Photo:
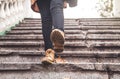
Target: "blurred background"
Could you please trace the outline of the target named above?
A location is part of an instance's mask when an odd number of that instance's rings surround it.
[[[119,11],[120,6],[119,4],[120,0],[78,0],[77,6],[75,7],[70,8],[68,4],[68,6],[65,10],[64,8],[64,12],[65,18],[94,18],[109,17],[119,17],[120,15],[120,9]],[[31,15],[31,17],[39,18],[40,17],[38,13],[34,13],[34,11]]]
[[[69,4],[65,10],[64,8],[64,14],[65,18],[119,18],[120,16],[120,4],[119,6],[120,0],[78,0],[77,5],[76,7],[69,7]],[[20,22],[21,22],[25,19],[23,18],[40,18],[40,13],[36,13],[31,10],[31,0],[0,0],[0,34],[3,34],[6,29],[11,29],[9,28],[13,27]]]

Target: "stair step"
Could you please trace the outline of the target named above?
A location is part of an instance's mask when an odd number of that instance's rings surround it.
[[[24,41],[26,42],[22,41],[24,42],[20,41],[3,41],[5,42],[1,41],[0,42],[0,46],[23,46],[21,47],[26,46],[39,46],[39,48],[42,44],[43,46],[43,42],[39,42],[29,41]]]
[[[66,35],[65,38],[67,40],[82,40],[82,39],[86,41],[87,40],[119,40],[120,38],[120,34],[89,34],[85,35],[81,34],[77,35],[79,34],[74,34],[70,35]],[[32,35],[34,34],[29,35],[25,35],[25,34],[21,36],[22,35],[17,34],[19,35],[15,34],[17,35],[13,34],[15,35],[11,34],[13,35],[8,35],[0,37],[1,42],[3,40],[43,40],[43,36],[41,34],[37,35]]]
[[[39,41],[41,42],[36,41],[38,42],[32,41],[0,41],[0,46],[23,46],[21,47],[26,46],[38,46],[39,47],[44,45],[43,42]],[[69,46],[72,47],[70,46],[75,47],[73,46],[78,47],[85,46],[85,43],[82,41],[78,41],[80,42],[65,42],[65,46]]]
[[[105,26],[95,25],[96,26],[92,25],[80,25],[80,29],[82,30],[95,29],[112,29],[110,30],[120,29],[120,28],[119,24],[118,26],[111,26],[105,25],[107,26],[103,25]]]
[[[26,70],[30,70],[30,65],[24,64],[12,63],[1,63],[0,66],[0,71],[15,71],[17,70],[20,71],[18,70],[22,71]]]
[[[31,46],[25,46],[27,47],[23,46],[25,47],[21,46],[23,47],[17,46],[4,46],[6,47],[2,46],[4,47],[0,46],[0,49],[1,51],[4,50],[2,51],[7,50],[11,50],[9,51],[13,50],[17,51],[18,50],[24,51],[25,50],[31,51],[29,50],[38,51],[41,49],[43,50],[45,48],[41,47],[37,47],[33,46],[35,47]]]
[[[74,72],[89,71],[87,72],[92,71],[90,72],[95,71],[97,71],[102,72],[100,71],[107,72],[108,68],[109,70],[110,68],[111,72],[120,72],[120,64],[118,63],[80,63],[76,64],[72,63],[56,64],[48,65],[47,67],[43,65],[39,62],[37,63],[32,63],[34,62],[30,63],[25,63],[19,62],[21,63],[1,63],[0,66],[0,71],[11,71],[9,72],[13,71],[17,71],[16,70],[20,73],[19,71],[23,71],[21,72],[28,71],[37,71],[42,72],[40,71],[44,72],[42,71],[46,72],[44,71],[51,72],[57,72],[55,71],[63,73],[61,72],[67,72],[65,73],[69,72],[73,72],[74,70]]]
[[[33,26],[31,27],[37,26],[41,27],[43,25],[41,23],[35,24],[37,23],[30,24],[29,22],[28,24],[24,23],[20,23],[19,26]],[[75,24],[68,23],[63,25],[66,26],[70,26],[71,27],[72,26],[76,26],[80,24],[78,23],[73,23]]]
[[[90,41],[92,40],[82,41],[84,40],[80,40],[78,41],[66,41],[65,43],[65,47],[89,47],[87,48],[96,47],[120,47],[120,40],[115,41],[117,40],[113,41],[114,40],[107,41],[109,40],[105,41],[101,41],[97,40],[99,41],[94,40]],[[14,41],[0,41],[0,46],[36,46],[41,47],[39,46],[44,46],[44,43],[40,41],[33,41],[35,40],[31,41],[26,40],[28,41],[25,40],[21,41],[16,41],[12,40]]]
[[[82,22],[86,21],[84,22],[91,21],[93,22],[98,21],[120,21],[120,18],[78,18],[80,19],[76,19],[80,21],[80,22],[84,21]]]
[[[99,57],[95,56],[94,57],[90,56],[92,57],[86,56],[76,56],[72,55],[74,56],[70,55],[72,56],[68,55],[70,56],[65,55],[67,56],[63,55],[62,54],[61,58],[68,63],[75,63],[73,64],[82,63],[120,63],[119,59],[120,60],[119,55],[118,58],[116,54],[116,57],[112,57],[108,56],[104,57],[103,55],[103,58],[101,54],[101,57],[97,56]],[[18,54],[14,55],[16,54],[12,55],[1,55],[0,58],[0,62],[14,62],[12,63],[17,62],[17,63],[21,62],[25,62],[29,63],[34,62],[41,62],[41,61],[44,56],[40,55],[25,55],[21,54],[17,55]]]
[[[41,30],[43,28],[39,26],[33,26],[35,27],[28,26],[22,27],[18,25],[18,26],[12,29],[13,30]],[[74,30],[78,30],[80,27],[79,26],[75,26],[71,27],[65,26],[64,29],[67,30],[72,30],[70,29]]]
[[[21,24],[41,24],[41,21],[22,21],[24,22],[20,23]],[[78,24],[80,22],[76,21],[74,21],[70,20],[72,21],[68,20],[63,22],[65,23],[63,24],[70,24],[70,23],[74,24]]]
[[[101,40],[103,41],[99,40],[95,41],[97,40],[89,40],[85,42],[88,44],[87,47],[120,47],[120,40],[113,40],[115,41],[111,40]]]
[[[81,79],[119,79],[120,77],[120,18],[87,18],[69,19],[65,19],[65,48],[63,52],[61,53],[56,53],[57,56],[61,56],[65,61],[65,63],[54,63],[51,65],[44,65],[41,63],[41,59],[45,56],[44,46],[42,32],[42,26],[40,21],[42,21],[40,19],[26,18],[19,24],[15,26],[17,27],[12,28],[12,30],[4,36],[0,36],[0,74],[0,79],[35,79]]]
[[[56,54],[61,56],[64,57],[82,57],[86,58],[87,57],[102,58],[109,58],[120,57],[120,52],[118,51],[110,51],[112,52],[108,51],[95,51],[97,50],[92,51],[88,50],[90,51],[83,51],[75,50],[71,51],[67,50],[69,51],[64,51],[61,53],[56,53]],[[0,50],[0,56],[12,56],[16,55],[25,56],[42,56],[46,53],[45,52],[44,50],[38,50],[40,51],[36,50],[11,50],[5,49],[7,50],[2,49],[4,50]]]
[[[22,21],[38,21],[42,19],[39,18],[26,18]],[[68,18],[64,19],[64,21],[76,21],[78,19],[72,18]]]
[[[14,30],[7,33],[10,34],[18,34],[16,35],[21,34],[42,34],[42,30]],[[65,30],[65,34],[80,34],[80,30],[74,30],[76,31],[69,30]]]
[[[8,35],[0,37],[0,40],[43,40],[43,36],[41,34],[37,35],[22,35],[22,36],[18,34],[19,35],[15,34],[17,35]],[[67,35],[65,36],[65,40],[80,40],[85,39],[83,35],[81,34],[70,34],[72,35]]]
[[[40,24],[41,20],[42,19],[37,19],[39,20],[35,19],[33,20],[23,20],[22,23],[28,23],[35,22],[39,22]],[[64,23],[69,22],[78,22],[78,19],[66,19],[65,18]]]
[[[109,29],[105,30],[103,29],[101,30],[88,30],[88,33],[93,34],[93,33],[96,34],[120,34],[120,29],[111,30]]]
[[[22,35],[24,36],[18,35],[8,35],[0,37],[0,40],[36,40],[34,39],[39,40],[43,40],[43,39],[42,35]]]
[[[38,71],[33,71],[29,72],[31,71],[17,72],[18,71],[14,72],[16,71],[12,72],[6,72],[8,73],[3,72],[0,74],[2,74],[0,79],[14,79],[12,78],[19,79],[27,79],[25,78],[34,79],[80,79],[78,78],[85,79],[109,79],[109,77],[108,73],[106,72],[92,71],[88,72],[90,71],[80,71],[80,70],[79,68],[79,72],[75,72],[74,68],[73,71],[63,71],[65,72],[61,71],[58,71],[57,67],[55,67],[55,69],[53,72],[51,69],[46,70],[48,69],[47,68],[41,67],[36,67],[38,66],[34,67],[37,69],[38,68],[40,69]],[[110,78],[115,79],[120,78],[119,77],[119,75],[115,74],[111,77]],[[45,72],[39,71],[41,69],[43,69],[44,68]],[[63,68],[63,69],[67,70],[64,68]],[[78,76],[75,76],[76,75]],[[116,77],[117,75],[117,78]]]
[[[99,40],[120,40],[120,34],[88,34],[86,37],[86,39],[91,39],[96,40],[94,39]]]
[[[18,26],[21,27],[42,27],[42,25],[40,24],[32,24],[34,25],[30,24],[20,24],[15,26],[18,27]],[[80,25],[78,24],[72,25],[74,24],[68,25],[67,24],[63,26],[68,27],[69,25],[70,29],[72,27],[78,27]]]
[[[120,25],[120,21],[118,22],[114,21],[113,23],[112,21],[110,22],[98,21],[100,22],[80,22],[80,25],[87,26],[85,25],[89,26],[87,25],[92,26],[119,26]]]
[[[120,18],[114,17],[116,18],[65,18],[65,21],[70,21],[68,20],[75,21],[79,20],[83,21],[81,20],[90,21],[98,21],[96,20],[100,21],[98,20],[103,21],[107,21],[105,20],[110,21],[118,21],[116,20],[120,21]],[[24,21],[38,21],[42,19],[39,18],[25,18]]]

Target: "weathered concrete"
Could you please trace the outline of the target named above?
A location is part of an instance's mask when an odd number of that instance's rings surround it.
[[[33,79],[108,79],[108,77],[107,73],[94,72],[90,73],[92,72],[59,72],[55,71],[57,72],[27,72],[13,73],[8,73],[10,72],[6,73],[1,73],[0,77],[1,75],[0,79],[11,79],[9,78],[16,79],[28,79],[26,78]]]
[[[109,78],[112,79],[119,79],[120,78],[120,74],[114,74]]]
[[[16,27],[5,35],[0,37],[0,79],[22,79],[34,79],[32,78],[39,79],[90,79],[115,79],[119,78],[120,72],[120,39],[120,35],[119,18],[114,19],[112,18],[107,18],[87,19],[83,18],[85,19],[70,19],[72,20],[66,19],[65,22],[65,34],[66,32],[65,40],[66,40],[65,44],[65,48],[64,52],[58,54],[56,54],[61,56],[65,61],[65,63],[55,63],[46,67],[45,65],[41,64],[41,60],[44,56],[45,55],[43,39],[41,31],[41,26],[40,19],[26,19]]]

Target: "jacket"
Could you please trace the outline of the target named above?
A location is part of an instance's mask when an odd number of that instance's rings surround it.
[[[66,0],[70,7],[74,7],[77,6],[78,0]]]
[[[37,0],[31,0],[31,8],[34,12],[38,12],[38,14],[40,10],[39,9],[37,4]],[[73,7],[77,6],[77,4],[78,0],[64,0],[70,5],[68,6]]]

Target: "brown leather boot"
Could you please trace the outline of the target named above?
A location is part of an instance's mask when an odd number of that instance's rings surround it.
[[[50,49],[49,49],[45,52],[45,56],[42,60],[42,63],[45,64],[52,64],[55,60],[55,54],[54,50]]]
[[[50,38],[53,44],[55,52],[62,52],[64,49],[64,43],[65,39],[64,36],[64,32],[58,29],[54,29],[51,33]]]

